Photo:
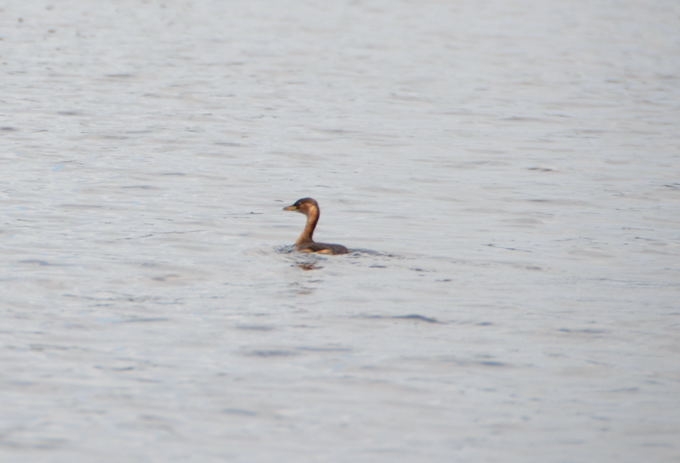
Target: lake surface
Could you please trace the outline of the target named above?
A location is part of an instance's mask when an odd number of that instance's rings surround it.
[[[296,461],[341,462],[661,462],[680,461],[680,5],[677,1],[361,1],[31,2],[11,0],[0,5],[0,219],[0,460],[41,462]],[[280,209],[305,195],[317,198],[323,211],[316,238],[349,246],[354,252],[344,256],[304,255],[289,251],[305,219]]]

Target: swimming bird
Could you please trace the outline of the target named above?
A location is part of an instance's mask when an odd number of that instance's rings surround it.
[[[295,247],[299,252],[328,254],[345,254],[349,252],[345,246],[338,244],[319,243],[313,240],[313,234],[320,215],[320,209],[317,201],[309,197],[299,199],[293,204],[282,209],[286,211],[295,211],[304,214],[307,218],[305,227],[296,242]]]

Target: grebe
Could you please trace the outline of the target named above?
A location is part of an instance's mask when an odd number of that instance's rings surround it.
[[[320,243],[313,241],[313,234],[320,215],[320,209],[317,201],[311,198],[303,198],[298,200],[293,204],[282,209],[286,211],[297,211],[307,216],[306,226],[294,245],[297,251],[309,253],[334,254],[344,254],[349,252],[346,247],[338,244],[334,244]]]

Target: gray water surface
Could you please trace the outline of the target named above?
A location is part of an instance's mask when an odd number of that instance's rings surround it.
[[[453,462],[680,462],[680,5],[677,1],[376,1],[18,2],[0,4],[0,220],[0,461],[20,461]],[[346,256],[303,255],[289,251],[305,220],[280,208],[305,195],[317,198],[323,211],[316,238],[343,244],[356,251]]]

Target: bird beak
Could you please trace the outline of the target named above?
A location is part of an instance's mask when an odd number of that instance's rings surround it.
[[[286,211],[297,211],[297,207],[294,205],[289,205],[291,206],[284,207],[283,210]]]

